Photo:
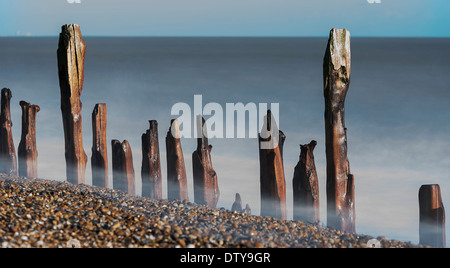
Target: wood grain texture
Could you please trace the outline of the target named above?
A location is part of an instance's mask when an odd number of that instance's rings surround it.
[[[92,154],[91,158],[92,178],[92,185],[101,187],[108,188],[109,184],[108,160],[107,139],[107,108],[105,103],[101,103],[95,105],[92,115],[92,125],[93,135]]]
[[[213,169],[211,155],[212,145],[209,145],[206,130],[206,123],[203,117],[199,116],[198,115],[197,120],[198,131],[197,148],[192,154],[194,187],[194,202],[198,204],[205,205],[211,208],[215,208],[217,204],[220,194],[217,175],[215,170]]]
[[[19,175],[25,177],[33,179],[38,177],[37,168],[37,159],[38,155],[36,141],[36,118],[37,114],[40,110],[40,106],[34,105],[21,100],[20,105],[22,109],[22,123],[21,140],[18,147],[18,153]]]
[[[269,110],[265,116],[264,123],[259,139],[260,172],[261,207],[261,216],[268,216],[283,220],[287,219],[286,206],[286,186],[283,162],[283,147],[286,137],[283,132],[279,130],[270,110]],[[262,142],[268,142],[272,145],[268,148],[262,148]],[[275,133],[279,135],[274,135]]]
[[[135,173],[133,165],[133,161],[132,152],[129,142],[125,139],[122,143],[117,140],[112,140],[111,144],[112,146],[112,157],[113,179],[113,185],[114,189],[120,190],[127,193],[131,195],[135,195]]]
[[[167,175],[168,199],[171,200],[181,200],[179,201],[189,200],[187,186],[187,182],[185,166],[184,158],[182,149],[181,145],[179,125],[178,121],[179,120],[175,119],[171,121],[171,125],[167,133],[166,138],[166,146],[167,168]]]
[[[301,152],[299,161],[294,171],[293,186],[294,212],[293,216],[294,220],[317,224],[320,222],[319,192],[319,185],[314,156],[314,150],[317,144],[317,141],[311,141],[309,144],[301,145]]]
[[[64,131],[65,141],[66,175],[69,182],[79,184],[85,184],[85,172],[87,160],[87,156],[83,148],[82,127],[82,117],[81,115],[82,105],[80,97],[83,87],[84,77],[84,62],[86,49],[86,45],[82,37],[79,25],[63,25],[59,40],[59,44],[57,53],[58,59],[58,68],[61,96],[61,107]]]
[[[354,182],[353,175],[350,174],[350,167],[347,155],[347,130],[345,126],[345,101],[350,82],[351,66],[350,34],[347,30],[337,29],[332,29],[330,35],[323,65],[325,108],[326,154],[327,162],[327,222],[328,226],[348,232],[355,232]]]
[[[12,125],[10,107],[10,103],[12,96],[11,90],[7,88],[3,88],[1,91],[0,130],[0,172],[5,173],[11,175],[17,175],[17,159],[14,144],[12,132]]]
[[[158,200],[162,200],[162,178],[161,171],[160,154],[159,147],[158,128],[158,124],[156,120],[150,120],[150,128],[142,136],[142,166],[141,170],[142,186],[142,196],[147,197]]]

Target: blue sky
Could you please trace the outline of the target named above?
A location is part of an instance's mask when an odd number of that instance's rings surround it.
[[[11,36],[24,35],[39,36],[58,35],[61,24],[76,23],[81,26],[84,35],[97,36],[326,36],[332,27],[348,28],[354,36],[425,37],[450,37],[450,0],[383,0],[378,4],[369,4],[370,0],[207,0],[83,0],[78,4],[69,4],[70,0],[2,0],[0,4],[0,36]]]

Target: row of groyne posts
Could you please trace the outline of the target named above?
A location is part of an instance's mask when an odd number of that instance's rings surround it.
[[[332,29],[330,35],[324,59],[325,132],[326,142],[327,180],[326,184],[327,204],[327,226],[347,232],[355,232],[355,180],[350,171],[349,161],[347,157],[347,137],[344,116],[344,107],[346,95],[349,88],[351,67],[350,34],[346,29]],[[57,53],[61,98],[61,104],[65,141],[66,175],[69,182],[77,184],[84,184],[87,156],[83,148],[81,111],[82,105],[80,99],[84,77],[84,62],[86,47],[78,25],[63,25]],[[0,137],[0,172],[37,179],[36,116],[40,108],[24,101],[19,102],[22,109],[22,132],[20,144],[18,148],[18,168],[11,128],[12,124],[10,110],[11,91],[5,88],[1,92]],[[283,158],[283,146],[286,138],[282,131],[278,130],[269,110],[262,131],[259,137],[261,209],[261,216],[269,216],[286,220],[286,185]],[[313,140],[310,144],[302,145],[299,162],[295,168],[293,177],[294,219],[319,224],[319,186],[313,152],[317,143]],[[420,243],[437,247],[445,247],[445,214],[439,185],[424,185],[419,189]],[[212,147],[209,143],[204,131],[199,131],[198,146],[192,155],[193,163],[194,198],[196,203],[215,208],[220,195],[217,175],[212,165],[211,156]],[[151,120],[149,129],[142,136],[142,195],[154,199],[162,199],[162,183],[157,120]],[[188,200],[187,181],[184,159],[179,134],[178,119],[173,119],[166,137],[167,175],[168,200]],[[93,186],[108,187],[108,162],[106,133],[107,125],[107,111],[105,103],[95,105],[92,115],[93,143],[91,161]],[[135,195],[135,173],[133,164],[131,147],[127,141],[112,140],[113,188],[121,190]],[[250,212],[249,205],[243,210],[240,195],[236,193],[236,200],[231,210]],[[205,130],[205,120],[201,117],[197,117],[198,124]],[[272,143],[269,149],[261,148],[261,141]],[[275,129],[280,135],[272,135]]]

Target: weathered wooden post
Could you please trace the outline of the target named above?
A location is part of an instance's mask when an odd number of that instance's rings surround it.
[[[117,189],[125,192],[131,195],[135,195],[135,172],[133,166],[133,161],[131,148],[128,141],[124,140],[122,143],[117,140],[112,140],[111,144],[112,146],[112,157],[113,179],[113,185],[114,189]]]
[[[300,159],[294,171],[293,186],[294,211],[293,218],[296,221],[302,221],[310,223],[317,224],[320,222],[319,206],[319,186],[313,151],[317,144],[317,141],[311,141],[311,144],[301,145],[301,150]]]
[[[21,140],[19,144],[18,151],[19,176],[27,177],[32,179],[37,178],[37,155],[38,157],[36,142],[36,114],[40,111],[40,107],[36,105],[33,105],[24,101],[20,101],[20,105],[22,109],[22,125]]]
[[[282,131],[279,131],[276,123],[272,116],[270,109],[265,117],[263,128],[259,137],[260,172],[261,208],[261,216],[268,216],[284,220],[287,218],[286,211],[286,187],[283,160],[283,145],[286,138]],[[263,147],[263,143],[266,145]]]
[[[355,232],[354,179],[350,172],[350,167],[347,155],[347,138],[344,115],[345,109],[345,101],[350,82],[351,66],[350,34],[347,30],[337,29],[332,29],[330,35],[326,52],[324,58],[324,81],[325,115],[326,148],[327,168],[327,220],[328,226],[347,232]]]
[[[12,130],[12,125],[10,109],[10,101],[12,97],[11,89],[3,88],[1,92],[1,103],[0,126],[0,172],[12,175],[17,175],[17,161],[13,139]]]
[[[446,248],[445,216],[445,211],[442,200],[440,186],[436,184],[434,185],[424,185],[420,188],[419,193],[420,225],[419,229],[420,237],[420,244],[435,247]]]
[[[142,196],[147,197],[158,200],[162,199],[162,180],[161,171],[160,156],[159,147],[158,128],[158,124],[156,120],[150,120],[150,128],[142,136],[142,165],[141,169],[142,187]]]
[[[194,199],[195,203],[208,206],[211,208],[216,208],[220,194],[218,183],[217,175],[212,166],[211,154],[212,146],[208,144],[206,123],[203,117],[199,115],[197,118],[197,149],[192,153],[194,189]]]
[[[107,137],[106,133],[107,129],[107,108],[105,103],[101,103],[95,105],[92,115],[92,120],[93,140],[91,161],[92,173],[92,185],[107,188],[109,184],[108,167],[107,141]]]
[[[244,208],[243,210],[242,206],[243,208],[242,203],[243,205],[241,197],[239,193],[236,193],[235,198],[235,200],[232,206],[231,211],[246,212],[244,213],[251,214],[251,209],[249,205],[250,204],[246,204],[245,210]]]
[[[167,134],[166,139],[167,172],[168,188],[168,200],[189,200],[188,196],[186,175],[184,159],[181,145],[179,125],[178,121],[179,120],[175,119],[171,121],[171,125]]]
[[[251,211],[251,209],[249,205],[250,204],[246,204],[246,206],[244,210],[242,211],[248,214],[249,214],[253,213]]]
[[[243,210],[242,207],[242,201],[241,197],[239,193],[236,193],[235,198],[235,200],[232,206],[231,211],[237,211],[241,212]]]
[[[68,181],[72,183],[81,184],[85,183],[85,172],[87,160],[87,156],[83,148],[82,129],[82,119],[81,115],[82,105],[80,97],[83,88],[84,76],[84,62],[86,46],[81,34],[79,25],[66,25],[62,26],[57,54],[58,58],[58,66],[61,96],[61,107],[64,130],[65,142],[66,174]]]

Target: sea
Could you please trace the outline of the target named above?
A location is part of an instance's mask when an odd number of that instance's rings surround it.
[[[225,118],[227,104],[265,104],[279,108],[279,128],[287,135],[283,154],[286,180],[288,218],[292,220],[292,178],[300,153],[300,145],[315,140],[319,143],[314,152],[319,181],[321,225],[326,225],[326,171],[323,86],[323,60],[328,38],[283,38],[167,37],[131,38],[85,37],[86,50],[84,88],[81,96],[84,146],[89,160],[92,154],[92,112],[96,103],[107,103],[107,139],[129,140],[131,146],[136,177],[136,195],[141,195],[141,136],[149,127],[148,120],[158,120],[163,182],[163,198],[167,198],[165,137],[170,125],[170,120],[181,115],[172,111],[175,104],[183,103],[194,109],[194,97],[201,95],[203,108],[211,103],[222,108]],[[351,81],[345,105],[346,125],[348,132],[348,154],[351,170],[355,177],[356,229],[357,233],[419,243],[419,215],[418,192],[422,184],[440,184],[444,206],[450,208],[450,39],[429,38],[351,38],[352,58]],[[22,100],[41,106],[37,118],[38,177],[46,179],[65,181],[64,137],[60,106],[60,94],[56,53],[58,45],[58,37],[34,37],[0,38],[0,88],[10,88],[12,92],[11,108],[14,141],[17,148],[21,135],[21,109],[18,103]],[[221,193],[218,206],[231,209],[236,193],[240,193],[244,204],[249,204],[253,214],[259,215],[260,204],[258,140],[251,135],[248,126],[252,118],[248,114],[245,137],[225,138],[210,138],[213,166],[217,173]],[[189,197],[193,202],[192,153],[196,148],[196,140],[192,138],[181,138],[188,181]],[[91,167],[88,159],[85,183],[91,184]],[[111,157],[109,159],[110,186],[112,184]],[[266,111],[258,110],[258,117]]]

